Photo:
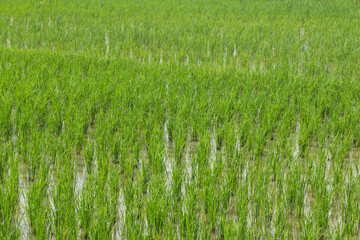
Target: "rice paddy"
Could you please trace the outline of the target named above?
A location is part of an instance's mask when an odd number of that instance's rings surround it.
[[[170,0],[140,1],[50,0],[38,1],[20,0],[0,1],[0,239],[356,239],[360,238],[360,162],[360,83],[359,79],[360,49],[360,1],[321,1],[309,0],[300,1]]]

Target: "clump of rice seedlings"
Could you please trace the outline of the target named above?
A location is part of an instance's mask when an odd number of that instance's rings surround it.
[[[65,158],[62,166],[59,166],[56,170],[56,184],[51,194],[54,207],[53,217],[53,221],[52,223],[54,231],[54,236],[57,238],[76,238],[78,234],[77,235],[76,211],[76,202],[74,185],[75,172],[73,168],[73,164],[71,164],[70,159]],[[63,229],[67,229],[66,231]]]
[[[25,206],[26,212],[24,224],[28,224],[22,228],[27,232],[23,232],[25,238],[29,238],[29,236],[35,236],[42,239],[50,238],[51,234],[49,231],[51,222],[49,218],[44,218],[43,216],[50,216],[50,210],[49,205],[47,199],[47,192],[49,181],[48,182],[49,172],[49,166],[44,158],[40,161],[42,161],[39,171],[37,175],[33,181],[29,183],[30,186],[23,192],[24,196],[23,196],[22,200],[27,202]],[[24,187],[27,185],[23,185]]]
[[[20,237],[21,229],[16,219],[16,213],[18,202],[22,199],[20,198],[19,179],[19,159],[16,155],[12,155],[10,150],[8,157],[6,166],[6,176],[4,176],[5,180],[1,183],[0,194],[1,199],[2,199],[0,207],[0,218],[3,226],[0,232],[0,236],[6,239],[17,239]],[[8,145],[9,149],[12,148]],[[1,159],[4,161],[4,158]]]
[[[83,189],[81,192],[80,198],[78,204],[78,208],[77,213],[79,224],[78,235],[82,238],[89,238],[91,235],[91,230],[95,220],[95,215],[94,214],[95,208],[94,195],[95,197],[94,190],[94,186],[95,182],[94,178],[94,174],[89,174],[84,183]]]

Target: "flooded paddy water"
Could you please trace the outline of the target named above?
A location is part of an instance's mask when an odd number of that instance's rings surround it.
[[[235,148],[237,152],[243,154],[245,164],[239,171],[238,184],[247,181],[247,197],[248,201],[246,219],[248,229],[257,228],[264,234],[269,232],[272,236],[276,236],[275,220],[278,216],[277,200],[281,190],[285,193],[289,191],[286,182],[294,168],[303,168],[300,177],[306,183],[298,187],[303,194],[301,216],[305,225],[313,219],[312,215],[317,207],[316,193],[314,193],[314,187],[309,183],[309,179],[305,180],[304,176],[316,177],[306,171],[316,171],[320,168],[324,168],[324,182],[326,186],[326,192],[331,195],[328,210],[328,220],[329,232],[334,233],[343,229],[346,216],[344,209],[348,201],[348,193],[344,192],[344,195],[333,195],[334,187],[335,167],[331,151],[336,153],[336,149],[330,150],[329,138],[326,138],[324,143],[313,143],[309,148],[307,158],[300,154],[299,137],[301,129],[300,123],[298,121],[293,134],[291,164],[284,169],[284,183],[280,191],[278,183],[274,180],[267,185],[267,198],[273,198],[273,207],[271,221],[260,223],[254,212],[256,207],[252,202],[256,194],[253,183],[247,179],[255,174],[254,169],[254,161],[251,153],[240,144],[239,136],[236,136]],[[188,196],[188,187],[192,185],[192,181],[198,182],[197,178],[198,168],[196,161],[199,142],[191,140],[188,135],[185,145],[184,154],[181,165],[181,171],[183,175],[183,180],[181,184],[182,214],[187,214],[188,210],[187,200]],[[29,185],[33,184],[28,175],[28,170],[26,164],[19,162],[19,195],[17,217],[19,224],[21,239],[37,238],[33,231],[27,211]],[[164,150],[163,159],[166,191],[172,196],[173,172],[176,166],[174,141],[170,139],[166,121],[164,127]],[[79,154],[74,150],[72,157],[74,176],[74,192],[77,202],[81,203],[82,193],[88,174],[83,149]],[[112,239],[124,239],[127,231],[126,223],[127,209],[125,198],[126,193],[121,180],[119,193],[117,199],[116,220],[112,228]],[[216,137],[216,132],[213,128],[209,137],[209,174],[215,174],[216,168],[220,166],[218,161],[228,162],[229,153],[225,142],[221,147],[217,146]],[[359,166],[357,159],[360,153],[358,147],[353,146],[344,161],[343,166],[346,170],[344,184],[347,186],[336,186],[345,188],[350,184],[349,179],[357,179]],[[53,217],[56,210],[53,201],[53,196],[57,183],[54,168],[50,168],[49,187],[47,191],[47,196],[50,212],[52,212],[49,217]],[[228,201],[227,218],[232,219],[237,226],[240,217],[237,206],[238,202],[237,196],[231,195]],[[267,139],[260,161],[266,162],[278,142],[276,132],[272,137]],[[295,238],[300,237],[301,226],[295,209],[288,217],[288,224],[293,225]],[[142,148],[136,171],[141,172],[141,168],[147,164],[149,160],[146,148]],[[223,188],[226,184],[228,172],[233,170],[227,168],[226,163],[221,171],[219,188]],[[143,231],[149,234],[145,205],[143,217],[139,222],[142,226]],[[78,239],[83,238],[82,227],[79,219],[77,219]],[[216,238],[221,219],[218,219],[212,234]],[[198,216],[201,222],[208,218],[207,213]],[[326,156],[322,165],[319,155],[323,151]],[[98,167],[96,161],[92,167],[95,172]],[[50,236],[54,237],[54,233],[49,228]],[[81,214],[75,208],[75,215]],[[117,167],[117,162],[111,164]],[[270,179],[276,179],[270,174]]]
[[[258,207],[255,200],[257,194],[257,172],[259,164],[267,165],[280,143],[277,131],[267,137],[260,155],[255,156],[254,152],[249,151],[247,145],[241,145],[238,126],[234,126],[234,148],[238,158],[244,165],[240,165],[238,169],[234,169],[231,162],[230,147],[226,141],[222,141],[220,147],[217,140],[219,131],[213,126],[209,127],[206,145],[202,145],[196,140],[191,138],[191,134],[187,133],[184,149],[184,154],[179,165],[176,164],[175,140],[170,138],[169,123],[165,120],[162,131],[163,146],[161,146],[164,181],[167,194],[173,199],[174,171],[181,171],[182,177],[180,192],[181,215],[185,216],[190,213],[194,203],[199,210],[195,218],[200,222],[213,225],[210,234],[213,239],[217,238],[221,235],[222,221],[218,215],[204,210],[207,206],[199,201],[191,204],[194,185],[199,192],[207,190],[202,185],[205,178],[199,168],[207,165],[206,177],[217,180],[213,182],[221,191],[225,191],[228,183],[228,174],[234,171],[238,172],[236,179],[237,189],[244,191],[246,202],[246,215],[242,216],[239,207],[240,198],[232,192],[226,201],[226,220],[232,219],[234,226],[239,226],[242,217],[246,217],[246,229],[254,229],[258,232],[265,235],[269,233],[273,238],[278,234],[276,225],[281,213],[278,206],[278,198],[292,190],[294,173],[300,168],[297,190],[302,198],[296,201],[301,202],[300,209],[294,209],[287,213],[286,224],[292,226],[294,239],[301,237],[302,225],[311,224],[319,207],[319,197],[316,188],[311,179],[318,177],[312,172],[324,174],[321,184],[325,184],[326,188],[325,194],[329,201],[325,207],[327,211],[327,223],[330,233],[334,234],[343,230],[347,213],[345,209],[350,200],[348,189],[359,174],[359,164],[357,160],[360,153],[360,149],[353,145],[343,159],[341,167],[345,177],[344,182],[336,185],[336,175],[339,167],[334,159],[338,154],[339,149],[331,137],[325,137],[323,142],[313,141],[304,156],[300,144],[302,127],[297,119],[296,127],[287,142],[290,146],[291,153],[280,152],[277,157],[287,159],[281,172],[284,176],[275,176],[271,169],[264,168],[260,174],[266,174],[269,181],[266,185],[266,195],[269,200],[269,220],[265,221],[259,217]],[[85,135],[85,144],[78,153],[75,147],[71,154],[71,171],[73,171],[72,190],[74,197],[71,201],[75,201],[74,214],[78,239],[84,239],[84,227],[81,219],[80,204],[84,199],[83,191],[89,181],[89,169],[94,172],[95,182],[100,176],[102,162],[98,162],[97,150],[98,146],[94,137],[95,131],[94,127],[89,127]],[[29,175],[34,160],[29,156],[29,162],[25,163],[24,158],[19,152],[19,142],[16,133],[16,125],[13,121],[14,128],[11,141],[15,155],[15,159],[19,159],[19,179],[18,183],[19,191],[16,217],[20,232],[20,239],[29,239],[36,238],[36,233],[30,220],[28,212],[29,202],[28,198],[29,188],[35,181]],[[151,235],[152,227],[148,224],[147,201],[142,202],[141,213],[129,213],[131,206],[127,206],[126,200],[128,192],[125,180],[120,177],[118,193],[116,197],[115,219],[109,228],[111,239],[125,239],[129,231],[127,223],[132,214],[138,217],[136,221],[144,235]],[[58,210],[54,198],[57,194],[59,176],[57,168],[62,167],[49,164],[48,186],[44,200],[50,213],[47,217],[48,233],[51,239],[56,239],[55,219]],[[140,151],[140,155],[135,164],[133,175],[141,174],[144,167],[149,168],[149,149],[143,146]],[[199,167],[199,151],[206,149],[206,159],[209,163]],[[87,146],[91,146],[93,163],[87,166],[86,151]],[[117,168],[121,166],[118,160],[107,163],[109,168]],[[142,197],[151,199],[151,193],[147,185]],[[175,225],[180,236],[181,225],[178,221]],[[342,188],[341,194],[334,194],[335,188]],[[170,222],[174,214],[170,211],[168,216]],[[106,186],[110,185],[110,174],[106,182]],[[259,124],[257,119],[254,124]]]
[[[282,188],[284,192],[288,191],[286,183],[293,165],[300,167],[300,165],[313,167],[311,171],[315,171],[319,168],[324,167],[324,176],[327,194],[331,194],[334,188],[334,167],[327,137],[323,144],[318,143],[309,147],[309,154],[307,159],[300,155],[299,136],[301,126],[298,121],[293,137],[292,158],[291,164],[285,169],[284,184]],[[274,222],[279,213],[276,206],[277,199],[280,195],[277,183],[273,181],[268,184],[268,198],[274,198],[271,221],[267,224],[262,222],[259,227],[258,219],[254,218],[254,206],[252,200],[256,194],[253,184],[248,180],[247,193],[248,202],[246,218],[248,230],[254,228],[254,222],[262,233],[270,232],[272,236],[276,236],[275,224]],[[199,144],[196,140],[191,142],[187,136],[181,168],[184,177],[181,185],[182,203],[182,214],[186,214],[188,210],[187,200],[187,189],[199,176],[195,176],[198,172],[196,161]],[[32,228],[27,213],[27,201],[28,185],[32,183],[27,176],[27,166],[20,162],[19,169],[19,183],[18,220],[21,231],[21,239],[28,239],[37,237]],[[166,121],[164,127],[164,153],[163,158],[165,178],[165,184],[168,194],[172,195],[173,173],[175,166],[175,149],[174,142],[170,140]],[[347,203],[347,192],[342,196],[334,195],[330,199],[328,218],[329,231],[333,233],[343,228],[345,215],[343,208]],[[84,149],[80,153],[72,152],[73,169],[76,173],[74,180],[74,192],[77,202],[81,202],[82,192],[88,175],[84,155]],[[112,227],[112,239],[124,239],[126,235],[126,215],[125,192],[120,182],[120,188],[117,200],[116,221]],[[214,174],[220,158],[225,164],[228,153],[226,143],[219,147],[216,142],[216,133],[213,129],[209,138],[209,153],[208,157],[210,174]],[[311,215],[316,207],[313,187],[308,182],[299,189],[303,192],[302,211],[305,226],[308,221],[313,221]],[[251,153],[241,146],[237,135],[235,147],[237,152],[242,153],[245,158],[245,165],[239,172],[238,180],[240,184],[254,174]],[[350,184],[348,179],[357,177],[359,166],[357,160],[360,150],[356,147],[352,147],[344,162],[346,169],[347,175],[344,184]],[[55,170],[51,168],[49,180],[49,188],[47,192],[50,210],[52,213],[56,212],[52,197],[57,184],[56,181],[57,177],[51,173]],[[237,197],[232,195],[229,199],[227,217],[233,219],[235,226],[239,220],[239,214],[236,209]],[[267,140],[261,157],[262,161],[267,161],[268,155],[268,150],[272,150],[278,140],[276,134]],[[288,224],[293,225],[295,238],[300,236],[300,225],[298,225],[298,217],[295,211],[288,217]],[[149,159],[145,148],[142,149],[136,171],[142,172],[141,167],[148,163]],[[222,175],[219,187],[226,186],[226,172],[232,171],[225,166],[222,171]],[[139,223],[143,225],[142,230],[148,233],[147,218],[145,213]],[[325,163],[321,167],[319,158],[320,150],[325,152]],[[78,219],[78,239],[83,238],[80,221]],[[206,221],[207,214],[199,214],[200,221]],[[217,237],[217,227],[212,234]],[[98,167],[96,162],[93,166],[94,170]],[[300,178],[304,178],[305,171]],[[306,163],[311,159],[312,163]],[[75,215],[79,214],[75,209]],[[215,226],[220,226],[218,222]],[[54,232],[49,235],[54,236]]]

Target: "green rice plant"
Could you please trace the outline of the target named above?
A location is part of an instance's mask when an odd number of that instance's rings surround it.
[[[42,159],[40,164],[39,171],[36,176],[33,183],[32,182],[27,193],[27,202],[28,200],[26,211],[32,230],[32,234],[40,239],[46,239],[51,236],[50,229],[50,219],[45,218],[42,216],[49,216],[50,214],[49,202],[47,200],[47,195],[49,171],[49,165],[45,161],[47,160]]]
[[[4,239],[18,239],[20,236],[20,229],[16,221],[16,209],[19,197],[20,192],[19,185],[19,160],[15,155],[11,154],[9,157],[7,167],[7,173],[6,180],[1,185],[0,191],[0,195],[2,200],[0,206],[0,218],[3,226],[0,233]]]
[[[92,171],[94,162],[95,152],[95,142],[93,140],[89,139],[86,144],[84,152],[84,159],[87,172],[89,175]]]
[[[11,113],[13,106],[13,104],[10,97],[12,96],[8,94],[4,94],[4,95],[2,98],[1,105],[3,106],[1,112],[1,135],[3,138],[4,136],[6,140],[9,140],[11,135],[12,129],[11,117]]]
[[[149,228],[149,234],[157,238],[165,235],[166,233],[164,232],[166,223],[166,210],[167,206],[169,206],[166,202],[166,198],[164,198],[165,194],[165,184],[163,179],[157,177],[157,179],[150,179],[149,186],[149,191],[148,198],[145,203],[145,209],[147,221]]]
[[[181,219],[180,233],[180,237],[187,238],[196,238],[198,235],[198,219],[197,221],[198,216],[197,216],[200,209],[199,208],[198,202],[200,197],[199,193],[196,187],[196,184],[197,183],[193,182],[187,186],[187,194],[185,199],[184,200],[184,206],[183,215]]]
[[[109,239],[112,234],[114,226],[116,219],[116,207],[118,203],[119,190],[119,172],[115,169],[108,172],[101,169],[99,169],[96,181],[95,196],[95,207],[96,223],[92,227],[92,237],[97,238],[103,236]]]
[[[95,222],[96,215],[94,215],[95,208],[94,193],[94,174],[89,173],[88,176],[85,181],[78,205],[78,217],[80,224],[80,229],[77,231],[80,231],[80,237],[86,239],[91,237],[91,231]]]
[[[161,132],[158,127],[157,127],[153,129],[149,135],[148,135],[147,140],[148,141],[146,146],[148,151],[147,151],[149,159],[149,161],[153,174],[159,174],[163,172],[164,170],[164,165],[162,161],[163,152],[163,148]],[[150,130],[150,126],[146,129],[146,135],[148,130]]]
[[[54,207],[52,214],[53,216],[52,222],[54,234],[56,238],[76,238],[78,229],[77,228],[75,213],[76,206],[74,186],[74,171],[70,159],[63,159],[63,165],[57,168],[56,180],[56,184],[51,194],[52,200]]]
[[[180,167],[182,162],[185,151],[186,140],[187,136],[187,130],[185,125],[184,127],[184,123],[181,123],[181,119],[179,119],[175,121],[177,122],[177,123],[174,128],[174,134],[173,132],[174,138],[174,148],[175,160],[177,167]]]
[[[0,184],[4,184],[3,183],[5,180],[6,175],[8,167],[8,160],[10,156],[11,150],[11,148],[6,145],[1,145],[0,150]]]

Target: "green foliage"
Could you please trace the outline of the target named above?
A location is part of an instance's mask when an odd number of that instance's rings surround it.
[[[350,0],[318,1],[313,0],[253,1],[156,0],[124,1],[67,0],[59,1],[4,0],[0,4],[0,229],[0,239],[214,239],[359,239],[360,208],[358,204],[359,186],[359,151],[360,85],[358,77],[360,35],[359,2]]]

